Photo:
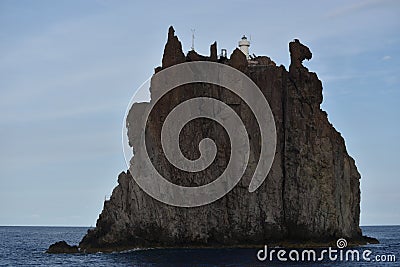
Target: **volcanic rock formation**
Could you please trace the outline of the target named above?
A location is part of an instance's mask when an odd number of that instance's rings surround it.
[[[202,56],[191,50],[185,57],[180,42],[170,27],[161,66],[156,68],[156,72],[177,64],[190,61],[217,61],[231,66],[243,72],[255,82],[268,101],[274,116],[277,132],[276,153],[272,167],[264,183],[254,192],[248,192],[249,182],[259,159],[260,134],[257,123],[249,107],[237,96],[225,88],[210,84],[192,84],[182,86],[164,96],[160,102],[161,111],[150,115],[149,138],[154,166],[174,183],[187,186],[195,186],[209,183],[219,175],[226,166],[230,155],[229,139],[223,129],[217,124],[205,119],[195,120],[183,128],[180,138],[182,153],[193,160],[199,156],[197,148],[199,141],[206,137],[216,140],[218,147],[217,158],[210,167],[198,174],[189,175],[178,170],[168,162],[163,153],[159,138],[162,122],[173,107],[182,101],[199,96],[206,96],[220,99],[230,105],[241,118],[250,134],[250,159],[245,174],[236,187],[222,198],[208,205],[192,208],[175,207],[160,202],[147,195],[136,183],[129,172],[122,172],[118,177],[118,185],[113,191],[111,198],[104,202],[104,208],[97,221],[96,227],[88,232],[79,245],[81,251],[107,251],[128,249],[136,247],[226,246],[247,246],[290,241],[307,242],[327,242],[341,238],[361,243],[367,240],[363,237],[359,226],[360,206],[360,176],[353,159],[347,153],[344,139],[328,120],[327,113],[319,108],[322,101],[322,84],[315,73],[309,71],[302,64],[304,59],[310,60],[312,55],[308,48],[297,40],[290,43],[291,64],[288,72],[283,65],[278,67],[268,56],[256,57],[249,61],[239,49],[234,50],[230,58],[217,58],[215,42],[211,47],[209,56]]]
[[[50,246],[46,252],[46,253],[55,254],[67,253],[69,254],[78,253],[80,252],[78,246],[74,245],[74,246],[69,245],[64,241],[60,241],[50,245]]]

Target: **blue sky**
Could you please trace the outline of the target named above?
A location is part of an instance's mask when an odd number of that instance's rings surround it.
[[[121,133],[123,117],[130,98],[138,87],[151,76],[155,67],[160,65],[168,27],[173,24],[186,52],[191,48],[191,28],[196,29],[195,47],[198,52],[208,54],[210,44],[217,40],[218,48],[233,50],[243,33],[252,37],[251,53],[270,56],[277,64],[289,65],[288,42],[297,37],[312,50],[314,59],[304,64],[311,70],[317,73],[324,85],[324,101],[322,106],[328,113],[329,119],[345,138],[348,151],[355,159],[362,178],[361,225],[400,224],[400,180],[398,170],[400,99],[400,1],[203,1],[199,3],[188,1],[10,1],[0,0],[0,225],[94,225],[103,204],[104,196],[109,196],[116,184],[118,173],[126,169],[122,150]]]

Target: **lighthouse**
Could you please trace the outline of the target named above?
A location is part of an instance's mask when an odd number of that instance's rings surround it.
[[[245,35],[243,35],[243,36],[239,42],[238,43],[240,49],[245,55],[248,60],[249,58],[249,49],[250,43],[247,39]]]

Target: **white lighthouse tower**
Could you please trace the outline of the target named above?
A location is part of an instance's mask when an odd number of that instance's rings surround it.
[[[247,39],[245,35],[243,35],[243,37],[241,39],[238,44],[240,49],[245,55],[248,60],[249,58],[249,49],[250,43]]]

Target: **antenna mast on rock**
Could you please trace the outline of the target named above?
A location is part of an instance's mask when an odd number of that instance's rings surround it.
[[[194,51],[194,45],[195,33],[195,29],[191,29],[192,35],[192,43],[191,50]]]

